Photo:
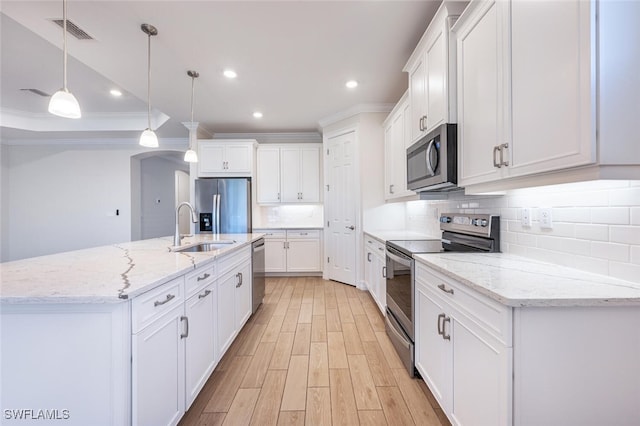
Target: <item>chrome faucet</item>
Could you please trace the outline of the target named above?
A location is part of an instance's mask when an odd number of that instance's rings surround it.
[[[176,217],[175,225],[176,225],[175,229],[174,242],[174,246],[181,246],[181,238],[179,228],[179,211],[182,206],[186,206],[190,209],[193,223],[199,223],[194,209],[192,205],[188,202],[181,202],[176,208],[175,219]]]

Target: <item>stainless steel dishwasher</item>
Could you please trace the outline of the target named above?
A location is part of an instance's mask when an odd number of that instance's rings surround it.
[[[252,243],[252,312],[255,313],[260,304],[263,302],[265,291],[265,251],[264,238],[260,238],[260,239]]]

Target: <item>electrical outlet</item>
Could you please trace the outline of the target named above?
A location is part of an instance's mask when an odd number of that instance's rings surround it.
[[[531,227],[532,225],[531,213],[531,209],[529,208],[522,208],[521,213],[521,225],[524,227]]]
[[[552,209],[550,208],[540,208],[539,213],[540,228],[543,229],[553,229],[552,213]]]

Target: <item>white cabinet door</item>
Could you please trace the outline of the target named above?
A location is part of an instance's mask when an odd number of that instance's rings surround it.
[[[185,364],[184,356],[185,352],[184,339],[185,323],[183,314],[184,306],[181,304],[138,333],[133,335],[132,345],[133,425],[176,425],[185,411],[185,388],[184,384]]]
[[[320,241],[317,239],[289,239],[287,242],[287,272],[301,272],[320,271]]]
[[[257,203],[276,203],[280,202],[280,149],[276,147],[259,147],[257,154]]]
[[[458,73],[458,106],[459,170],[460,186],[496,180],[502,176],[502,169],[494,166],[494,161],[499,160],[494,147],[507,142],[503,127],[503,79],[502,75],[501,28],[502,8],[506,7],[502,2],[488,1],[477,8],[457,35]]]
[[[511,350],[479,329],[461,316],[456,316],[451,322],[451,336],[455,335],[454,350],[452,361],[453,369],[451,417],[455,424],[464,425],[487,425],[504,426],[511,425],[510,416],[511,407],[509,390],[511,378],[509,373],[510,369]],[[448,323],[444,332],[449,333]]]
[[[512,114],[512,143],[509,149],[511,163],[508,168],[509,176],[517,176],[572,167],[595,162],[594,114],[590,107],[596,102],[592,95],[592,83],[595,79],[591,65],[591,2],[580,0],[569,0],[557,2],[529,1],[511,1],[511,53],[510,58]],[[544,132],[540,132],[542,122],[544,126]]]
[[[378,246],[377,253],[373,253],[373,264],[372,277],[373,285],[375,290],[374,294],[374,298],[382,314],[385,315],[386,313],[386,259],[381,253]]]
[[[424,118],[427,114],[426,108],[427,108],[426,98],[427,94],[426,89],[426,68],[424,52],[420,52],[420,58],[409,72],[409,84],[411,111],[411,140],[414,142],[425,134],[424,127]]]
[[[188,299],[185,305],[185,313],[188,320],[188,336],[186,340],[185,354],[186,364],[186,408],[187,411],[210,376],[218,360],[218,354],[215,347],[215,342],[217,299],[217,287],[214,281],[199,292]]]
[[[426,102],[427,102],[425,127],[427,132],[431,131],[437,126],[444,123],[447,117],[447,80],[447,63],[448,53],[446,49],[447,41],[444,24],[434,32],[426,50]]]
[[[252,162],[251,160],[252,156],[252,147],[246,144],[229,144],[225,146],[225,156],[227,163],[226,168],[226,172],[234,172],[251,174]]]
[[[445,329],[446,335],[453,339],[453,333],[450,321],[445,324],[445,318],[451,318],[446,315],[445,305],[433,298],[420,284],[416,282],[416,324],[415,361],[416,367],[424,379],[434,396],[445,412],[450,413],[452,388],[451,390],[453,341],[444,339],[442,330]]]
[[[385,161],[384,179],[385,191],[385,199],[389,199],[393,198],[393,188],[395,176],[395,159],[393,154],[394,152],[394,133],[393,120],[385,126],[384,131]]]
[[[223,145],[209,143],[202,141],[199,144],[199,152],[198,165],[199,173],[221,173],[226,172],[225,165],[225,150]]]
[[[238,282],[236,275],[237,272],[231,271],[218,279],[217,318],[217,338],[218,360],[222,357],[232,342],[236,335],[235,302],[236,285]]]
[[[251,315],[252,311],[252,287],[251,260],[238,266],[237,271],[238,280],[235,287],[235,322],[236,330],[239,331]]]
[[[280,149],[281,161],[281,188],[282,192],[281,197],[282,202],[300,202],[300,149],[296,147],[288,148],[284,147]]]
[[[300,202],[311,203],[315,203],[320,202],[320,175],[321,151],[319,147],[310,147],[308,148],[300,148],[300,194],[301,192]]]
[[[286,244],[285,238],[281,239],[265,239],[265,272],[286,272],[287,269]]]

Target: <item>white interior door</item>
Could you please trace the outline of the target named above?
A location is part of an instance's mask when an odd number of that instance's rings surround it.
[[[190,192],[189,174],[179,170],[175,170],[175,206],[183,202],[190,200],[189,190]],[[190,214],[189,209],[182,208],[179,213],[179,229],[181,234],[189,234],[190,230],[189,218]]]
[[[328,212],[329,216],[328,239],[328,254],[329,258],[328,267],[328,278],[337,281],[352,285],[356,284],[356,201],[357,191],[354,184],[356,180],[355,171],[355,131],[329,139],[329,171]]]

